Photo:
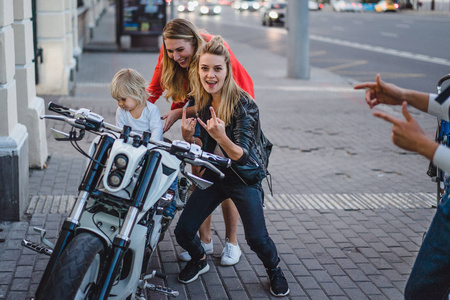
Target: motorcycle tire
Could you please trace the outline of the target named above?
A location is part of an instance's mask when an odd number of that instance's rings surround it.
[[[42,294],[43,298],[38,300],[72,300],[89,299],[92,294],[92,288],[97,283],[100,276],[100,272],[105,255],[105,247],[101,239],[95,235],[90,233],[82,233],[74,237],[74,238],[63,252],[60,258],[48,280]]]

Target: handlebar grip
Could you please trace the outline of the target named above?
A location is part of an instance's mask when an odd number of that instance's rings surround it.
[[[67,107],[51,102],[49,102],[48,107],[49,110],[57,113],[60,114],[64,115],[68,117],[72,117],[75,111]]]
[[[202,155],[202,159],[203,158],[212,163],[218,166],[227,168],[231,166],[231,159],[214,155],[209,154],[207,155]]]

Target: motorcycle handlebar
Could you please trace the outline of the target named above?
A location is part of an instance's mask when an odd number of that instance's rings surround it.
[[[103,117],[90,111],[90,110],[82,108],[83,109],[76,110],[51,102],[48,104],[48,109],[59,114],[65,115],[64,117],[50,116],[42,116],[42,118],[49,118],[64,121],[72,126],[81,129],[85,129],[95,131],[102,131],[102,128],[115,132],[121,133],[123,129],[103,121]],[[194,156],[189,159],[191,163],[198,164],[200,163],[195,157],[205,162],[204,165],[216,172],[222,173],[211,164],[221,167],[225,167],[227,168],[231,166],[231,160],[214,154],[202,151],[200,146],[182,141],[174,141],[170,144],[163,141],[155,140],[150,138],[150,143],[163,148],[173,154],[180,153],[189,153]],[[136,136],[141,137],[140,134],[132,131],[129,136],[133,137]]]

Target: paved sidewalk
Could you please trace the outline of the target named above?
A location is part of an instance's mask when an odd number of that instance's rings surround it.
[[[363,99],[363,92],[352,90],[353,84],[350,80],[317,68],[311,68],[311,80],[297,80],[286,78],[286,58],[236,42],[232,36],[224,36],[240,61],[252,76],[255,85],[256,101],[260,109],[264,132],[275,145],[269,168],[273,176],[274,196],[266,195],[266,217],[268,229],[279,250],[283,269],[290,285],[291,292],[287,299],[402,299],[403,290],[423,236],[435,211],[435,186],[426,175],[428,164],[422,157],[398,149],[390,142],[390,125],[372,116]],[[58,143],[50,137],[49,127],[67,131],[68,126],[47,120],[49,159],[45,170],[31,170],[29,187],[31,200],[26,219],[20,222],[0,224],[0,299],[32,299],[48,258],[21,247],[20,243],[23,237],[37,242],[39,238],[32,226],[45,227],[49,239],[54,240],[63,219],[67,215],[75,196],[86,160],[67,143]],[[246,244],[241,223],[238,229],[238,238],[244,255],[236,266],[220,267],[220,255],[224,242],[224,226],[220,209],[213,214],[213,230],[214,252],[208,259],[211,270],[192,284],[182,285],[175,280],[183,264],[176,259],[182,250],[175,242],[172,225],[151,264],[168,275],[168,286],[181,292],[178,299],[271,299],[264,269],[260,261]],[[107,122],[113,123],[116,103],[109,95],[109,81],[121,67],[135,68],[150,80],[157,60],[157,53],[99,52],[98,45],[105,45],[114,40],[108,29],[113,26],[114,16],[109,9],[95,30],[93,42],[81,58],[75,95],[65,97],[44,97],[46,101],[54,101],[73,108],[86,107],[104,116]],[[434,135],[436,120],[413,109],[414,115],[431,139]],[[171,139],[180,139],[179,127],[177,122],[166,136]],[[157,103],[163,113],[169,109],[169,104],[161,98]],[[89,135],[80,144],[85,150],[94,137]],[[398,108],[382,108],[395,115],[400,115]],[[156,299],[166,299],[162,296],[151,295]]]

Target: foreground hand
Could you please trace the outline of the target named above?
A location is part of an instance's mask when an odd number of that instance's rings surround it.
[[[225,126],[225,125],[224,121],[223,121],[217,117],[215,112],[212,106],[210,108],[211,113],[211,117],[209,120],[208,119],[206,124],[200,119],[198,119],[199,122],[201,126],[203,126],[210,136],[218,142],[221,138],[226,137]]]
[[[190,142],[192,141],[192,138],[195,132],[196,120],[195,118],[186,118],[186,109],[182,109],[182,113],[181,130],[182,136],[185,141]]]
[[[431,141],[427,138],[415,119],[412,118],[407,108],[407,102],[402,102],[402,112],[405,120],[398,119],[384,113],[378,111],[373,113],[373,115],[393,124],[392,131],[392,140],[394,144],[401,148],[409,151],[416,152],[426,157],[430,160],[432,160],[435,151],[437,147],[437,143]]]
[[[354,86],[354,89],[367,89],[365,99],[370,108],[372,108],[379,104],[398,105],[402,104],[403,91],[404,90],[393,84],[382,81],[380,76],[378,73],[376,77],[376,82],[367,82],[359,84]]]
[[[169,130],[172,126],[181,116],[181,108],[177,109],[176,109],[168,111],[168,112],[161,117],[161,120],[166,120],[165,125],[164,123],[163,131],[164,133]]]

